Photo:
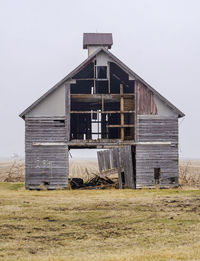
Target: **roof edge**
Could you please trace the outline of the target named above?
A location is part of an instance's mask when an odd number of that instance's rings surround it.
[[[164,97],[139,76],[114,55],[104,47],[100,47],[95,51],[86,59],[78,66],[65,77],[55,85],[51,88],[38,99],[33,103],[18,116],[24,119],[25,114],[26,114],[30,111],[45,98],[51,93],[68,80],[73,77],[73,75],[79,71],[86,63],[93,59],[96,55],[102,51],[103,51],[109,56],[128,73],[130,74],[145,85],[155,94],[165,103],[173,110],[177,112],[178,113],[178,117],[183,117],[186,115],[181,111]]]
[[[85,64],[86,63],[93,59],[98,53],[104,49],[105,49],[104,47],[100,47],[94,52],[78,66],[65,77],[41,96],[21,113],[19,115],[23,120],[25,115],[26,114],[30,111],[45,98],[51,93],[55,90],[60,86],[63,84],[72,77],[73,77],[74,74],[78,72],[77,71],[81,69]]]
[[[126,70],[129,74],[133,75],[136,79],[140,81],[145,85],[155,94],[164,102],[172,109],[177,112],[179,117],[183,117],[186,115],[181,111],[174,105],[168,100],[152,87],[144,80],[138,75],[127,66],[120,60],[114,55],[109,51],[107,49],[103,48],[106,53],[114,60],[119,64],[120,64],[122,68]]]

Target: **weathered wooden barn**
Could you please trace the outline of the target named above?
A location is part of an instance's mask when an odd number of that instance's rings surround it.
[[[109,150],[98,153],[100,171],[116,167],[119,171],[120,188],[124,186],[131,188],[152,187],[156,186],[165,187],[178,186],[178,119],[185,115],[109,51],[113,43],[112,34],[96,33],[83,33],[83,48],[88,50],[88,58],[69,74],[19,115],[25,120],[25,154],[26,176],[25,183],[27,189],[37,189],[44,185],[49,189],[62,188],[67,188],[68,184],[69,160],[69,149],[95,148],[102,149],[108,148]]]

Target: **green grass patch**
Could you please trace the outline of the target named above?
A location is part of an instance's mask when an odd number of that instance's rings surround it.
[[[21,182],[17,183],[11,183],[11,182],[9,183],[5,182],[1,182],[0,185],[0,190],[6,190],[17,191],[21,189],[24,189],[24,183]]]

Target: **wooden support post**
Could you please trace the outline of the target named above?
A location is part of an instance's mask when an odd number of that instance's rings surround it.
[[[102,102],[101,115],[101,122],[100,129],[101,133],[100,138],[102,139],[104,135],[103,133],[102,135],[103,131],[104,128],[103,127],[104,122],[103,124],[103,114],[102,114],[104,111],[104,97],[102,94]]]
[[[99,117],[99,111],[97,114],[97,123],[98,121],[97,126],[97,134],[98,132],[97,137],[99,140],[99,122],[100,124]]]
[[[120,96],[121,94],[120,101],[120,109],[121,121],[121,125],[124,125],[124,104],[123,89],[123,84],[120,84]],[[124,140],[124,127],[121,127],[121,140]]]
[[[70,125],[71,123],[70,118],[71,104],[70,89],[70,83],[68,82],[66,83],[65,84],[65,111],[66,117],[65,121],[66,127],[66,140],[69,141],[70,139]]]
[[[111,93],[110,82],[110,62],[108,62],[107,72],[108,82],[108,93],[110,94]]]
[[[104,112],[104,96],[102,94],[102,112]]]
[[[94,89],[93,94],[96,94],[96,77],[97,79],[96,74],[96,65],[94,63]]]
[[[134,123],[135,125],[134,132],[135,132],[134,136],[134,140],[137,142],[138,141],[137,130],[137,126],[138,122],[137,118],[138,104],[139,104],[138,101],[138,87],[137,82],[135,79],[134,85],[134,89],[135,97],[134,101],[135,107]]]
[[[97,151],[98,164],[99,168],[99,170],[100,174],[103,170],[103,165],[102,156],[102,152],[101,151]]]
[[[114,159],[115,159],[116,163],[116,167],[118,171],[118,177],[119,185],[119,189],[122,189],[123,188],[122,179],[121,173],[120,158],[119,160],[120,153],[118,148],[116,148],[112,150]]]

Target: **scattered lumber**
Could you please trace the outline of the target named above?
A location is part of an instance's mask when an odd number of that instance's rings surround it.
[[[69,183],[71,188],[74,189],[100,189],[113,188],[117,188],[118,186],[118,182],[117,180],[113,180],[107,177],[108,176],[102,177],[98,176],[100,175],[94,174],[95,176],[84,183],[82,178],[75,178],[69,179]]]
[[[79,178],[71,178],[73,179],[69,179],[69,182],[72,189],[76,189],[82,187],[83,185],[83,179]]]

